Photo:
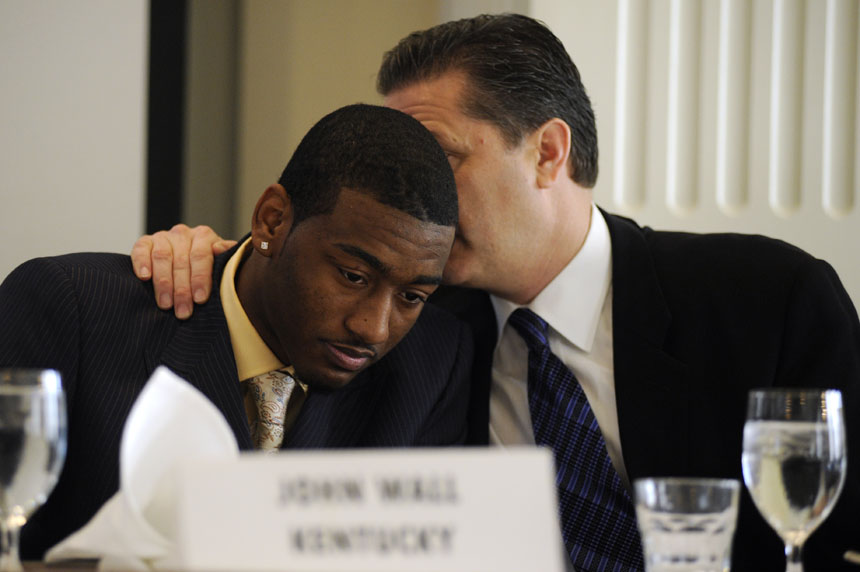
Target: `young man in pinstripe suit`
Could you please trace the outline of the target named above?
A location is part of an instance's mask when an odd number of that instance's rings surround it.
[[[239,381],[287,369],[303,390],[294,389],[284,412],[281,448],[323,448],[450,445],[465,441],[472,345],[469,328],[439,308],[423,306],[440,282],[453,239],[458,210],[453,176],[444,153],[426,128],[406,114],[384,107],[352,105],[325,116],[303,139],[277,183],[267,188],[258,201],[249,236],[216,260],[212,276],[218,292],[188,320],[181,321],[151,305],[152,288],[136,279],[128,255],[85,253],[30,260],[13,271],[0,287],[0,367],[51,367],[61,372],[67,397],[69,430],[68,457],[56,488],[21,531],[21,555],[26,559],[40,558],[44,551],[84,524],[118,488],[118,451],[123,424],[136,397],[154,369],[164,364],[201,390],[225,416],[242,450],[255,447],[249,427],[249,399]]]

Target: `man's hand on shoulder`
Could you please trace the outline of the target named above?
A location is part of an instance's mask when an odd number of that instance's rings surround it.
[[[152,279],[158,307],[166,310],[173,307],[176,317],[184,320],[192,315],[193,303],[204,303],[211,295],[213,258],[235,245],[236,241],[223,239],[207,226],[203,225],[190,228],[183,224],[177,224],[168,231],[162,231],[140,237],[132,247],[131,258],[135,274],[142,280]]]

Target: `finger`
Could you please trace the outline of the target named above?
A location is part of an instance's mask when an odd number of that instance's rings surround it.
[[[192,244],[192,229],[183,224],[177,224],[167,233],[167,237],[170,242],[173,256],[172,264],[173,278],[173,297],[174,313],[178,319],[187,319],[192,313],[193,302],[191,292],[191,268],[189,256]]]
[[[150,279],[152,275],[151,271],[152,265],[152,253],[153,243],[151,235],[144,235],[137,240],[134,244],[131,253],[131,259],[135,275],[140,279],[145,281]]]
[[[198,226],[193,229],[193,234],[190,255],[190,265],[191,289],[195,303],[201,304],[207,301],[211,293],[212,277],[212,271],[214,260],[215,245],[222,240],[209,226]]]
[[[173,307],[173,251],[166,231],[158,231],[151,236],[152,248],[151,247],[152,279],[157,305],[160,309],[167,310]]]
[[[205,303],[211,295],[212,275],[214,256],[225,252],[237,244],[236,240],[223,239],[208,226],[201,225],[194,228],[190,257],[191,267],[191,285],[194,302],[200,304]]]
[[[212,244],[212,250],[213,254],[217,255],[225,252],[237,244],[237,240],[223,239]]]

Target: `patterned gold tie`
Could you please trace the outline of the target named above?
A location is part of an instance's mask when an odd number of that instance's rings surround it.
[[[257,412],[256,418],[249,419],[249,427],[252,439],[256,448],[269,453],[276,452],[282,443],[284,435],[284,422],[290,397],[297,383],[295,379],[287,370],[275,370],[254,377],[245,381],[246,389],[251,395],[256,406]]]

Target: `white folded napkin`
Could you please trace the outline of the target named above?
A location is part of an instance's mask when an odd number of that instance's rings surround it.
[[[100,558],[99,570],[145,570],[171,567],[175,553],[174,513],[176,494],[174,474],[180,463],[195,458],[238,458],[239,450],[234,436],[221,412],[198,390],[166,368],[159,367],[148,381],[132,408],[123,430],[120,452],[120,489],[85,526],[52,548],[44,558],[48,562],[79,558]]]

